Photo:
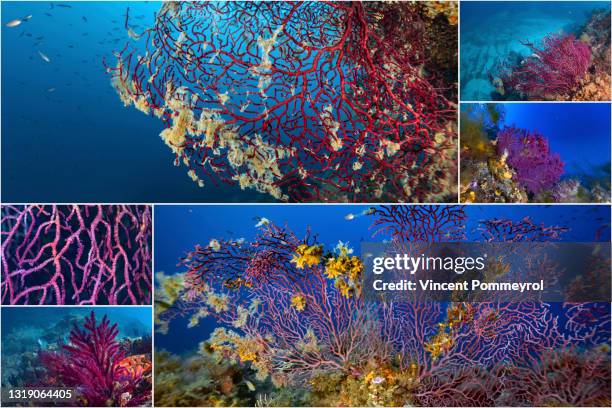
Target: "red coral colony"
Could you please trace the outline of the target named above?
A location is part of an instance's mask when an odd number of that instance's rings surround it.
[[[530,52],[525,55],[512,53],[495,72],[489,72],[489,78],[496,89],[494,99],[520,100],[587,101],[609,101],[611,96],[610,10],[604,7],[593,12],[586,24],[570,32],[550,33],[541,40],[541,44],[531,41],[520,41]]]
[[[544,39],[542,49],[537,48],[533,43],[527,42],[521,43],[530,49],[533,54],[522,62],[520,66],[502,76],[502,80],[505,86],[512,88],[526,95],[531,99],[548,99],[552,96],[571,93],[584,77],[590,65],[591,53],[590,46],[578,40],[572,35],[561,36],[552,34]]]
[[[167,126],[160,136],[176,156],[175,165],[186,164],[189,176],[200,186],[221,181],[261,192],[283,201],[388,202],[439,202],[456,195],[456,3],[426,2],[164,2],[153,26],[140,34],[131,29],[128,14],[125,23],[132,38],[146,43],[128,44],[116,54],[117,63],[106,66],[113,84],[123,103],[160,118]]]
[[[151,369],[150,356],[128,356],[121,343],[116,339],[118,334],[117,324],[112,325],[106,315],[98,325],[93,311],[85,319],[83,331],[75,326],[70,333],[69,344],[63,346],[60,352],[40,351],[39,357],[45,372],[40,385],[50,387],[68,387],[76,390],[76,404],[82,406],[141,406],[151,399]]]

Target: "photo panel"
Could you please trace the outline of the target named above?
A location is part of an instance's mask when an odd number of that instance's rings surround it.
[[[611,203],[611,158],[611,106],[606,103],[461,103],[461,126],[460,201],[466,203]]]
[[[461,79],[461,101],[611,101],[610,63],[610,1],[461,1]]]
[[[4,2],[1,7],[7,23],[2,26],[3,67],[4,95],[11,95],[10,103],[3,104],[2,196],[10,202],[147,202],[151,203],[218,202],[456,202],[457,142],[458,2],[262,2],[63,2]]]
[[[152,207],[147,205],[1,205],[0,210],[0,228],[2,240],[2,274],[0,284],[3,305],[152,305]]]
[[[355,206],[157,206],[155,214],[156,245],[155,354],[155,404],[161,406],[558,406],[607,406],[610,396],[610,208],[606,206]],[[373,244],[384,247],[384,254],[422,258],[423,245],[444,245],[453,265],[401,274],[376,270],[379,252],[370,252]],[[439,301],[435,290],[411,291],[409,280],[427,281],[437,276],[436,284],[445,285],[449,298]],[[456,278],[480,282],[469,293],[460,288]],[[494,289],[504,281],[510,289]],[[470,263],[466,254],[479,255]],[[483,261],[483,270],[474,266]]]
[[[1,78],[0,149],[0,405],[14,407],[467,407],[612,406],[612,158],[611,1],[546,1],[341,1],[116,1],[88,1],[5,1],[0,3]]]
[[[152,332],[151,307],[106,307],[102,306],[86,307],[73,306],[51,307],[25,306],[11,307],[4,306],[1,311],[2,325],[1,358],[2,406],[36,407],[49,406],[65,407],[74,406],[107,407],[152,406]]]

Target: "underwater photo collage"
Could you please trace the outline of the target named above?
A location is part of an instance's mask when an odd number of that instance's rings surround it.
[[[612,100],[611,1],[435,1],[31,1],[1,1],[0,324],[0,406],[15,407],[407,407],[609,407],[612,403]]]

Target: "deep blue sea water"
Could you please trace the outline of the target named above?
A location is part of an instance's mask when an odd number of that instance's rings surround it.
[[[348,214],[358,215],[371,207],[363,205],[305,205],[297,206],[285,205],[263,206],[259,205],[219,206],[204,205],[200,206],[155,206],[155,270],[167,274],[186,272],[176,264],[186,252],[192,250],[196,244],[207,245],[212,238],[237,239],[243,237],[250,242],[258,232],[255,226],[259,217],[264,217],[279,225],[287,225],[301,238],[309,228],[326,247],[334,247],[340,240],[349,244],[358,256],[362,241],[379,242],[390,237],[382,235],[372,238],[372,217],[366,215],[358,216],[348,222],[345,218]],[[478,221],[496,218],[507,218],[517,221],[528,215],[534,222],[569,227],[570,231],[563,235],[563,242],[592,242],[598,230],[602,232],[598,239],[602,241],[610,241],[610,206],[536,205],[473,205],[464,207],[468,218],[466,229],[470,241],[478,238]],[[169,335],[156,334],[155,341],[156,346],[178,353],[188,352],[196,348],[199,342],[206,340],[214,326],[213,319],[204,320],[198,327],[187,329],[187,320],[179,319],[171,323]]]
[[[118,323],[119,337],[141,335],[145,333],[149,333],[152,326],[151,309],[147,307],[106,307],[102,306],[90,307],[74,307],[66,306],[64,307],[2,307],[2,326],[3,338],[14,331],[30,327],[43,330],[60,322],[67,317],[74,316],[80,319],[89,315],[93,309],[97,321],[101,321],[105,314],[113,324]],[[72,327],[68,325],[66,329],[68,335]]]
[[[460,65],[460,96],[462,101],[489,101],[494,88],[489,82],[488,73],[494,70],[498,63],[507,59],[512,51],[525,56],[529,55],[530,50],[519,42],[528,40],[537,44],[547,35],[557,33],[572,33],[581,27],[589,18],[594,10],[603,8],[610,9],[610,1],[550,1],[528,2],[518,1],[508,2],[486,1],[461,1],[460,6],[460,52],[461,56]]]
[[[158,136],[164,125],[156,118],[145,115],[132,107],[125,108],[112,88],[103,64],[104,57],[114,66],[115,60],[112,53],[131,41],[124,27],[125,10],[130,6],[130,25],[138,32],[152,23],[154,14],[160,7],[161,2],[1,2],[2,88],[2,198],[4,202],[189,202],[266,201],[268,197],[254,192],[224,185],[216,188],[211,181],[203,190],[190,180],[185,167],[175,167],[173,154]],[[5,27],[8,21],[33,16],[17,27]],[[47,56],[51,62],[45,62],[38,52]]]

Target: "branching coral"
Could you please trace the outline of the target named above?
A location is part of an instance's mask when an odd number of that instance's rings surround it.
[[[77,389],[77,403],[87,406],[139,406],[150,400],[151,390],[150,377],[151,365],[146,363],[146,358],[139,359],[146,364],[141,364],[132,356],[128,357],[121,348],[121,344],[116,339],[118,332],[117,324],[111,325],[106,315],[98,325],[93,310],[90,316],[85,319],[84,330],[74,327],[70,334],[69,344],[64,346],[61,352],[40,351],[40,359],[46,371],[43,384],[49,386],[72,387]]]
[[[63,205],[38,205],[16,206],[2,206],[1,232],[2,236],[2,304],[145,304],[151,302],[151,210],[149,206]]]
[[[526,95],[530,99],[554,99],[558,96],[575,91],[582,80],[585,76],[590,65],[591,51],[589,45],[578,40],[572,35],[551,35],[543,39],[543,48],[539,49],[533,43],[523,42],[525,46],[529,47],[533,54],[525,59],[519,66],[513,67],[511,71],[503,74],[501,78],[505,86]]]
[[[525,369],[537,377],[539,367],[524,364],[524,356],[546,363],[549,350],[567,350],[577,345],[591,348],[609,342],[610,307],[601,308],[599,304],[561,305],[571,318],[561,320],[551,305],[539,302],[457,302],[449,305],[425,300],[365,302],[359,288],[362,267],[346,245],[339,243],[334,254],[308,236],[300,240],[288,229],[268,223],[261,225],[257,239],[252,243],[218,240],[218,246],[198,247],[182,260],[187,272],[175,280],[185,286],[171,297],[160,293],[161,298],[174,300],[160,311],[156,319],[164,325],[178,316],[193,317],[213,316],[219,325],[202,348],[221,354],[229,361],[255,370],[259,382],[268,379],[279,388],[294,387],[307,389],[313,405],[356,405],[401,406],[406,404],[447,406],[464,405],[476,406],[533,404],[546,400],[531,396],[525,399],[520,388],[507,380],[510,369]],[[462,207],[431,207],[391,206],[373,210],[377,232],[392,237],[392,245],[400,246],[426,239],[432,242],[464,240],[466,215]],[[563,227],[538,224],[526,218],[520,221],[494,219],[480,222],[481,241],[530,242],[556,240],[567,230]],[[588,399],[573,398],[577,405],[609,399],[610,381],[601,381],[602,387],[592,391]],[[589,326],[588,311],[598,314],[603,325]],[[551,382],[550,388],[564,392],[562,383]],[[317,255],[299,264],[291,259]],[[225,298],[221,309],[211,299]],[[563,372],[551,365],[552,375]]]
[[[505,376],[508,386],[514,389],[515,396],[514,404],[528,402],[536,406],[605,406],[610,405],[610,397],[599,390],[609,389],[610,369],[610,360],[609,349],[602,348],[582,352],[571,349],[563,350],[550,350],[543,352],[536,360],[527,354],[520,356],[518,364],[507,368]]]
[[[455,194],[456,150],[456,18],[457,3],[383,2],[202,2],[164,2],[153,27],[145,31],[146,53],[129,45],[116,54],[118,63],[107,66],[112,83],[124,104],[161,118],[168,127],[160,135],[176,156],[176,164],[186,164],[189,176],[202,187],[206,179],[238,184],[243,189],[254,189],[284,201],[442,201]]]
[[[543,223],[537,224],[530,217],[525,217],[518,221],[514,221],[507,219],[490,219],[481,221],[479,227],[483,239],[489,242],[544,242],[557,241],[561,239],[563,235],[569,231],[566,227],[554,225],[548,226]]]
[[[560,178],[564,170],[564,164],[559,155],[551,152],[547,138],[536,132],[530,132],[526,130],[513,127],[507,127],[498,132],[496,144],[498,155],[502,157],[507,157],[506,161],[516,172],[517,181],[533,193],[537,193],[544,189],[551,188]]]
[[[460,241],[465,239],[465,232],[463,226],[468,218],[462,206],[446,206],[382,206],[377,208],[375,212],[376,218],[372,226],[377,229],[376,233],[384,233],[393,237],[394,241],[401,243],[409,241],[431,242],[452,241]]]

